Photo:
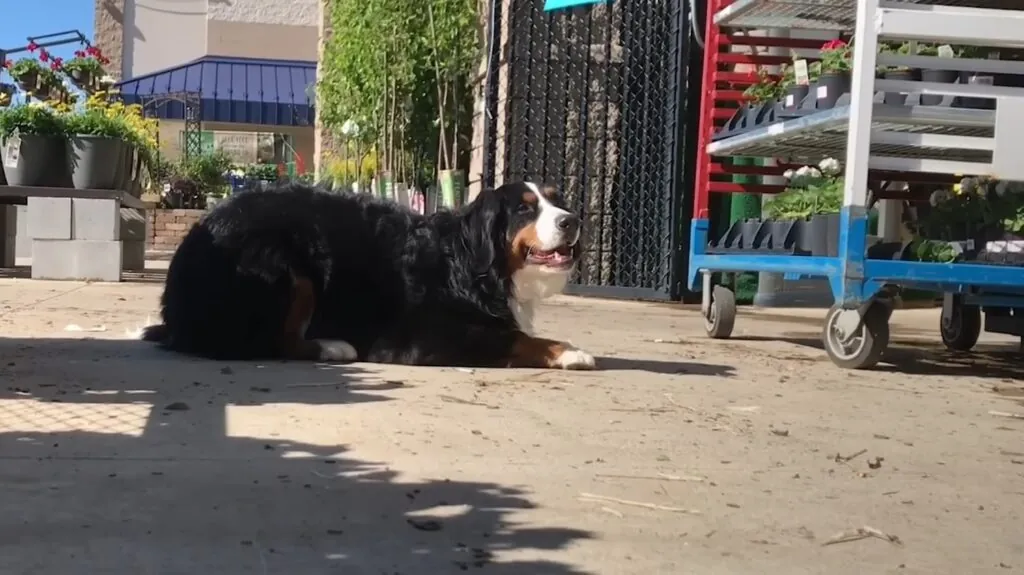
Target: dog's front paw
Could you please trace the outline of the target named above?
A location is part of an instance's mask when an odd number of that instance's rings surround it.
[[[320,348],[319,360],[326,362],[351,362],[358,360],[358,354],[355,348],[347,342],[339,340],[316,340]]]
[[[588,353],[582,350],[570,347],[561,353],[558,357],[555,362],[559,368],[569,370],[591,370],[596,369],[596,362],[594,357]]]

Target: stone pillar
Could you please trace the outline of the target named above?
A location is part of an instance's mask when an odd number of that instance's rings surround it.
[[[329,158],[336,150],[336,141],[331,127],[324,125],[321,119],[319,100],[315,107],[316,114],[314,132],[314,165],[315,175],[318,180],[323,177],[323,166],[325,159]],[[321,0],[318,31],[318,50],[317,81],[320,81],[322,71],[324,51],[333,34],[333,27],[331,21],[331,0]]]
[[[124,52],[124,14],[125,0],[95,0],[94,29],[93,42],[111,62],[106,72],[116,80],[120,80],[125,75],[123,70]]]

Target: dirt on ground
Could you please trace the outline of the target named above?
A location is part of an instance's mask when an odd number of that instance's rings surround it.
[[[615,574],[923,574],[1024,573],[1024,390],[1016,340],[985,337],[976,354],[955,356],[940,349],[937,310],[896,311],[892,348],[878,369],[853,373],[833,367],[819,346],[822,312],[743,312],[732,341],[708,340],[697,310],[676,305],[559,298],[543,308],[537,326],[546,335],[568,339],[598,356],[602,371],[427,369],[360,364],[236,363],[201,361],[165,353],[130,337],[156,313],[160,283],[94,284],[0,279],[0,573],[49,575],[438,574],[469,572],[524,575]]]

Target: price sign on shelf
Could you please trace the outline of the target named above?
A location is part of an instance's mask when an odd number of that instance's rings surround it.
[[[810,85],[808,64],[806,59],[799,59],[794,62],[794,80],[797,85]]]
[[[17,168],[20,160],[20,144],[21,142],[19,133],[16,129],[7,139],[3,147],[3,166],[10,168]]]

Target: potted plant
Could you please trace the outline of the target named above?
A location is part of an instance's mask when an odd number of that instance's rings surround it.
[[[789,110],[798,109],[809,92],[809,84],[800,84],[796,83],[795,72],[795,65],[783,65],[780,70],[781,74],[781,79],[779,83],[780,89],[782,93],[781,98],[783,109]]]
[[[784,175],[789,182],[787,189],[765,204],[763,214],[769,219],[782,222],[795,222],[796,247],[799,251],[817,256],[837,256],[838,244],[839,212],[842,206],[844,182],[840,162],[832,158],[827,158],[815,166],[804,166],[796,170],[788,170]]]
[[[62,162],[66,134],[64,119],[48,108],[38,104],[26,104],[0,109],[0,141],[4,142],[0,148],[3,170],[9,186],[35,186],[46,185],[52,176],[53,166],[58,165]]]
[[[748,107],[754,119],[754,125],[758,124],[767,111],[778,102],[782,96],[784,88],[780,80],[768,73],[765,69],[761,68],[758,72],[757,82],[748,87],[743,93],[748,103]]]
[[[35,58],[30,58],[26,57],[18,60],[8,66],[8,72],[22,90],[29,93],[33,92],[37,89],[39,82],[39,78],[44,68],[40,61]]]
[[[959,71],[950,70],[925,68],[920,71],[921,80],[925,82],[942,83],[955,83],[958,79],[960,75]],[[947,47],[947,50],[942,50],[939,45],[927,43],[925,44],[918,44],[916,52],[918,55],[936,57],[954,57],[955,53],[951,47]],[[939,94],[922,94],[920,97],[920,104],[926,106],[933,106],[941,104],[946,96]]]
[[[914,81],[918,79],[917,71],[905,66],[881,66],[880,70],[882,77],[889,80]],[[880,54],[910,55],[910,43],[905,42],[898,45],[888,43],[884,44],[880,47]],[[884,96],[884,103],[890,105],[896,105],[901,106],[905,104],[908,94],[909,93],[900,91],[901,92],[886,92]]]
[[[817,109],[829,109],[834,107],[838,99],[844,94],[849,93],[851,85],[850,75],[852,59],[850,45],[843,41],[836,39],[823,44],[820,50],[820,75],[815,86]]]
[[[84,91],[91,92],[97,88],[100,80],[104,75],[103,65],[108,61],[99,50],[93,47],[83,50],[75,51],[74,58],[63,64],[63,69],[75,84]]]
[[[67,162],[74,188],[79,189],[117,189],[119,182],[119,169],[124,167],[124,141],[128,134],[125,124],[116,117],[111,117],[98,110],[85,110],[85,111],[68,115],[66,121],[68,137]]]
[[[49,101],[60,102],[64,100],[66,92],[62,80],[53,67],[58,62],[52,62],[49,67],[41,67],[38,74],[38,84],[35,94],[36,98],[42,101]]]

